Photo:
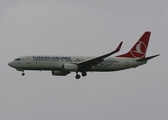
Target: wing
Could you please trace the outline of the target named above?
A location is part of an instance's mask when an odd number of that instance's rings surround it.
[[[90,69],[91,67],[100,63],[103,62],[104,58],[108,57],[109,56],[114,54],[119,51],[121,47],[123,42],[121,42],[116,49],[116,50],[113,51],[107,54],[94,58],[87,60],[83,62],[81,62],[77,64],[78,66],[83,68],[86,69]]]

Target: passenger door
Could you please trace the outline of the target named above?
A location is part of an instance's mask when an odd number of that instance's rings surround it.
[[[30,58],[28,56],[26,59],[26,64],[30,64]]]
[[[125,59],[125,66],[128,67],[129,67],[129,59]]]

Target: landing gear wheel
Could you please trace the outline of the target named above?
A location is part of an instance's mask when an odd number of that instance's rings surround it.
[[[22,73],[22,76],[26,75],[24,74],[26,73]]]
[[[84,77],[88,74],[85,72],[86,71],[82,72],[82,76]]]
[[[80,79],[80,75],[78,73],[75,77],[76,79]]]

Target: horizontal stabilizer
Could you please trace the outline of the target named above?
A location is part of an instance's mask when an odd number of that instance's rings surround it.
[[[144,58],[139,59],[136,61],[144,62],[142,61],[147,61],[151,59],[160,55],[160,54],[152,56],[151,56]]]

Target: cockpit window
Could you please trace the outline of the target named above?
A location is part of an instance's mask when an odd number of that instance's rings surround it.
[[[18,58],[14,60],[19,61],[22,60],[20,59],[22,58]]]

